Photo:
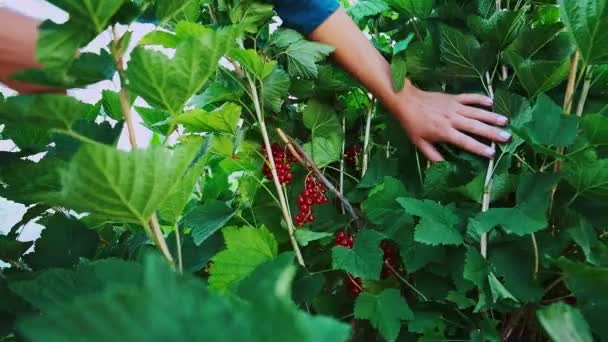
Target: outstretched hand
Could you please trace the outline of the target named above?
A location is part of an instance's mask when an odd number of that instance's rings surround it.
[[[449,143],[475,154],[486,157],[492,157],[495,153],[495,149],[478,141],[468,134],[471,134],[501,143],[509,141],[511,137],[511,133],[494,126],[505,126],[508,122],[508,118],[502,115],[477,108],[471,105],[490,107],[494,104],[489,97],[477,94],[452,95],[438,92],[429,92],[418,89],[408,81],[402,91],[398,95],[397,108],[392,110],[412,141],[429,160],[435,162],[445,160],[435,147],[433,143]]]

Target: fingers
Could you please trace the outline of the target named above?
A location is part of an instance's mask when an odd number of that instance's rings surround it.
[[[477,155],[490,158],[494,156],[495,152],[495,149],[489,146],[483,144],[469,136],[456,130],[453,130],[448,137],[448,141],[454,145]]]
[[[420,150],[425,156],[426,158],[432,162],[439,162],[444,161],[443,157],[432,144],[424,140],[422,140],[417,143],[417,146]]]
[[[460,114],[466,117],[477,120],[494,125],[505,126],[508,122],[508,118],[502,115],[477,108],[467,106],[463,106],[459,111]]]
[[[486,106],[488,107],[493,105],[493,103],[492,99],[486,96],[478,94],[459,94],[461,95],[456,95],[455,97],[457,101],[464,105],[479,105]]]
[[[472,119],[465,117],[460,117],[454,124],[455,128],[461,131],[465,131],[494,141],[503,143],[509,141],[511,137],[510,133],[506,131],[490,125],[483,123],[480,121]]]

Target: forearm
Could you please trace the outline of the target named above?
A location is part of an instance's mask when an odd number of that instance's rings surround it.
[[[310,39],[336,47],[332,56],[343,68],[355,78],[391,111],[398,107],[397,97],[392,85],[390,66],[386,60],[369,41],[350,18],[343,9],[339,9],[309,35]]]
[[[35,54],[36,44],[38,37],[38,23],[35,19],[20,15],[7,9],[0,9],[0,21],[2,28],[0,31],[0,82],[4,83],[19,92],[26,93],[49,91],[49,88],[14,81],[10,80],[10,76],[16,72],[32,68],[42,67],[36,60]]]

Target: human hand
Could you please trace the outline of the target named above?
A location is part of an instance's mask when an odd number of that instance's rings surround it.
[[[452,95],[438,92],[429,92],[418,89],[408,81],[401,92],[397,94],[396,107],[393,111],[412,141],[429,160],[435,162],[445,160],[432,144],[442,142],[449,143],[475,154],[489,158],[494,156],[496,150],[480,142],[467,134],[469,133],[501,143],[509,141],[511,137],[510,133],[493,125],[504,126],[508,123],[508,118],[504,116],[471,106],[471,105],[492,106],[492,100],[486,96],[475,94]]]

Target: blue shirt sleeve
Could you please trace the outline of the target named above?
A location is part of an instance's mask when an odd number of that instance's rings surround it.
[[[274,0],[275,9],[283,22],[284,26],[291,28],[305,35],[311,33],[339,8],[339,3],[335,0]]]

